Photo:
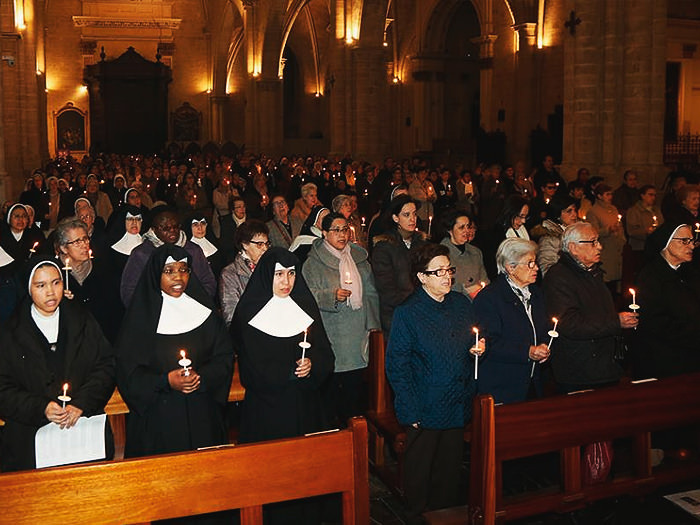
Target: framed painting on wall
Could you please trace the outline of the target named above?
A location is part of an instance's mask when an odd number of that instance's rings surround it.
[[[87,113],[75,107],[72,102],[69,102],[55,113],[54,121],[55,137],[55,144],[57,155],[67,152],[74,153],[86,153],[88,148],[87,139]]]

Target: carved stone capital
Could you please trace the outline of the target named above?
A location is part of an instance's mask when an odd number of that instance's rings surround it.
[[[179,29],[182,19],[168,18],[137,19],[127,18],[104,17],[88,16],[73,16],[72,19],[75,27],[88,28],[111,29],[161,29],[174,30]]]

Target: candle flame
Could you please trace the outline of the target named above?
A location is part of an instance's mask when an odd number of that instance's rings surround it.
[[[553,317],[552,320],[554,323],[558,323],[558,319],[555,317]]]
[[[479,331],[477,327],[473,327],[472,329],[474,333],[478,334]]]
[[[37,240],[33,245],[32,249],[36,249],[39,243]]]
[[[633,288],[629,288],[629,290],[630,294],[634,295],[635,294],[635,290]]]
[[[186,357],[186,352],[183,348],[183,350],[180,350],[180,354],[183,359],[187,358]]]

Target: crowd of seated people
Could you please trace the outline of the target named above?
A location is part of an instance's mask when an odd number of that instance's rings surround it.
[[[468,421],[471,395],[491,392],[498,402],[518,402],[542,395],[617,384],[623,376],[662,376],[700,370],[700,339],[693,312],[700,311],[700,271],[694,251],[700,232],[700,188],[687,175],[673,174],[660,208],[655,185],[638,186],[634,170],[625,171],[621,182],[591,176],[584,167],[568,185],[548,156],[528,173],[524,165],[434,166],[419,158],[376,165],[354,159],[292,156],[278,159],[242,154],[236,157],[111,155],[58,159],[35,171],[18,198],[3,204],[0,241],[0,337],[0,418],[13,423],[4,428],[2,455],[13,454],[12,441],[50,422],[71,427],[80,414],[99,412],[106,387],[116,382],[135,416],[129,420],[127,452],[133,456],[221,443],[226,389],[235,353],[248,398],[239,434],[249,441],[301,434],[342,424],[348,416],[362,414],[370,330],[382,329],[387,339],[389,379],[397,394],[399,422],[412,428],[435,430],[434,440]],[[461,384],[438,395],[427,387],[425,400],[411,397],[431,373],[420,353],[440,352],[440,367],[455,357],[443,345],[463,346],[458,372],[440,380]],[[90,366],[99,367],[100,383],[91,389],[89,366],[73,379],[72,356],[82,342],[71,334],[73,320],[87,318],[101,348]],[[27,330],[48,378],[20,374],[15,361],[23,343],[19,330]],[[408,480],[416,515],[432,504],[420,479]],[[74,396],[77,411],[56,407],[59,386],[67,382],[82,390]],[[421,421],[425,408],[453,410],[456,402],[465,413]],[[1,458],[6,468],[32,468],[31,458]],[[671,325],[674,338],[656,337]],[[268,347],[269,357],[256,353],[257,344]],[[421,465],[425,476],[441,465]],[[425,442],[419,450],[432,450],[437,444]],[[474,340],[472,323],[484,340]],[[637,298],[640,309],[627,308]],[[67,326],[55,312],[65,312]],[[557,338],[549,337],[554,322]]]

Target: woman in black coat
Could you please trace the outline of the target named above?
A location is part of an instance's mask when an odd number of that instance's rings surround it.
[[[0,457],[2,471],[35,469],[35,434],[40,427],[52,423],[68,428],[73,426],[81,416],[92,416],[102,412],[114,389],[114,360],[111,348],[94,317],[79,303],[64,299],[61,271],[53,259],[41,258],[30,263],[28,282],[29,293],[0,331],[0,417],[5,420]],[[64,383],[69,383],[71,401],[63,408],[57,399]]]

